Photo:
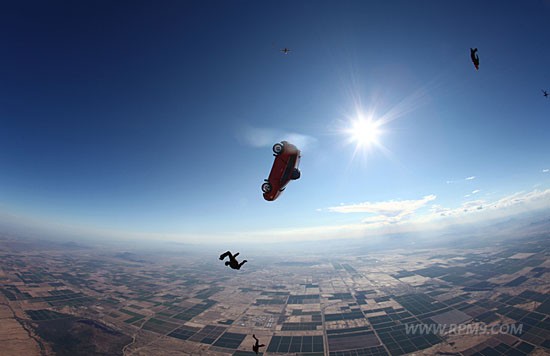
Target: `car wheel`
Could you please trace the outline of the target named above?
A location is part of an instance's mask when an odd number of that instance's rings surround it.
[[[264,193],[268,193],[271,192],[272,188],[271,184],[267,182],[265,183],[263,183],[261,188]]]
[[[279,154],[283,152],[284,146],[282,144],[278,143],[276,143],[273,147],[273,151],[275,154]]]
[[[296,168],[292,170],[291,178],[292,180],[296,180],[300,178],[301,174],[301,172]]]

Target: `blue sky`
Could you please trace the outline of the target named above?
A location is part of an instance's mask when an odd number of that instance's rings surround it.
[[[527,1],[435,1],[339,2],[309,1],[269,2],[239,1],[26,2],[1,5],[0,28],[0,202],[1,219],[29,224],[62,227],[99,235],[136,236],[194,241],[250,239],[303,239],[401,231],[417,223],[429,229],[445,218],[468,221],[496,218],[531,209],[550,208],[550,99],[543,98],[541,89],[550,90],[550,52],[547,29],[550,18],[550,1]],[[292,183],[276,202],[265,202],[259,185],[268,175],[273,159],[270,146],[283,139],[291,140],[302,148],[301,179]],[[378,144],[358,148],[347,129],[360,116],[381,122]],[[469,47],[479,48],[480,68],[477,72],[469,59]],[[286,46],[293,51],[286,56],[278,51]]]

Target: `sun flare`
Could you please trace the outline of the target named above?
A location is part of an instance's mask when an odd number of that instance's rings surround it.
[[[379,139],[381,134],[380,123],[371,119],[360,118],[352,122],[351,127],[349,130],[350,135],[350,139],[354,142],[360,147],[369,147],[376,144],[379,144]]]

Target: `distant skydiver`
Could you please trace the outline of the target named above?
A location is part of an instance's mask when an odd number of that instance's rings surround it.
[[[247,262],[247,260],[243,260],[243,262],[239,263],[236,259],[236,258],[239,254],[240,253],[236,253],[234,256],[230,251],[228,251],[220,255],[219,259],[222,260],[229,256],[229,261],[225,261],[225,265],[238,270]]]
[[[544,97],[548,98],[549,97],[549,93],[545,90],[542,90],[543,94]]]
[[[476,52],[479,50],[477,48],[471,49],[473,48],[470,48],[471,54],[471,59],[477,71],[478,69],[479,71],[479,58]]]
[[[286,55],[290,53],[291,51],[291,50],[285,47],[286,48],[281,49],[280,51],[284,54]]]
[[[253,337],[255,340],[255,345],[253,345],[253,351],[257,354],[259,353],[259,349],[260,347],[264,347],[266,345],[262,344],[259,344],[259,340],[256,338],[254,334],[253,333]]]

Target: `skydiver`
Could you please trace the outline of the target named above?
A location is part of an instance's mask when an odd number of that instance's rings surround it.
[[[285,47],[285,48],[280,50],[282,53],[286,55],[290,53],[288,52],[291,52],[291,50]]]
[[[478,69],[479,71],[479,58],[476,52],[479,50],[477,48],[471,49],[473,48],[470,48],[471,54],[471,59],[477,71]]]
[[[549,97],[549,93],[545,90],[542,90],[543,94],[544,97],[548,98]]]
[[[238,270],[247,262],[247,260],[243,260],[243,262],[239,263],[236,259],[236,258],[239,254],[239,252],[234,255],[229,251],[224,252],[219,258],[219,259],[224,261],[225,257],[229,256],[229,261],[225,261],[225,265]]]
[[[255,345],[253,345],[253,351],[257,354],[259,353],[259,349],[260,347],[264,347],[266,345],[262,344],[260,346],[259,342],[260,341],[256,338],[254,334],[253,333],[253,337],[255,340]]]

